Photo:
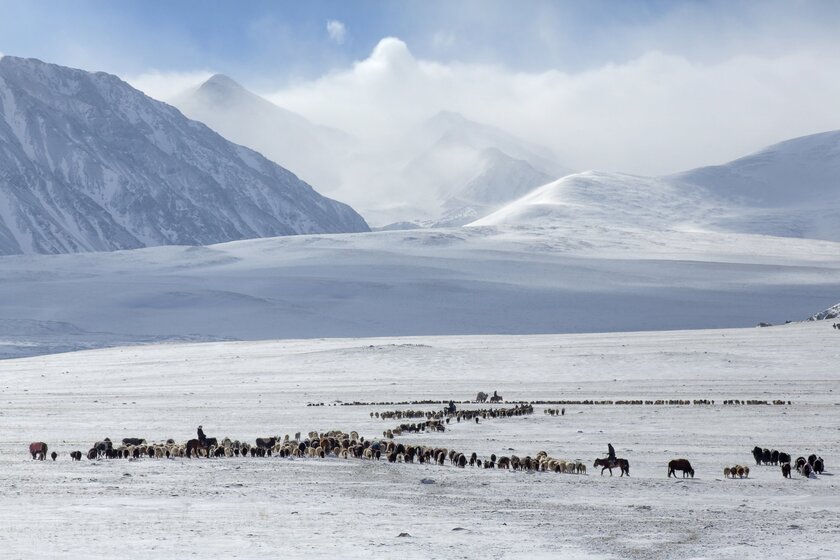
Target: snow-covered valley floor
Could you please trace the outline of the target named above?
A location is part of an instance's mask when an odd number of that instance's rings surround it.
[[[0,359],[162,341],[264,340],[293,338],[571,333],[752,327],[762,321],[776,324],[803,319],[837,303],[840,290],[840,242],[670,229],[666,226],[649,229],[605,225],[613,216],[604,210],[605,217],[549,227],[485,227],[259,239],[204,247],[163,247],[105,253],[0,257]],[[653,216],[639,215],[638,220],[655,221],[656,211]]]
[[[840,548],[840,446],[840,335],[827,321],[761,329],[529,336],[474,336],[175,344],[106,349],[3,361],[0,418],[0,557],[275,557],[494,558],[518,556],[564,558],[837,558]],[[497,390],[509,400],[656,399],[715,399],[716,405],[566,405],[566,416],[548,416],[539,405],[531,416],[451,424],[445,433],[399,436],[398,441],[431,444],[468,453],[534,455],[541,450],[561,459],[581,459],[589,467],[586,475],[531,473],[352,460],[258,458],[71,461],[66,453],[105,438],[190,439],[200,423],[210,436],[243,439],[313,430],[356,430],[370,439],[403,421],[371,418],[370,412],[396,408],[437,409],[433,406],[330,406],[338,401],[467,400],[479,390]],[[814,479],[783,479],[777,466],[756,466],[749,451],[756,445],[803,455],[817,453],[826,460],[827,473]],[[631,463],[630,478],[599,476],[591,461],[605,454],[608,441]],[[667,479],[667,462],[676,456],[690,459],[697,473],[695,479]],[[26,452],[29,441],[44,440],[61,455],[57,461],[32,461]],[[721,405],[723,399],[791,400],[790,406]],[[738,463],[752,466],[749,479],[723,479],[723,468]]]

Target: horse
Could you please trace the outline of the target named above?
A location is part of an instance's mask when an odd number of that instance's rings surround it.
[[[500,395],[498,395],[497,391],[494,391],[493,395],[489,397],[489,402],[491,403],[495,403],[502,402],[504,398]]]
[[[196,457],[200,456],[198,452],[203,450],[205,456],[209,457],[209,450],[211,446],[215,446],[217,443],[217,438],[205,438],[204,442],[197,439],[192,439],[187,442],[185,449],[186,457],[191,458],[194,452]]]
[[[29,447],[29,451],[32,456],[32,460],[44,460],[47,454],[48,448],[47,444],[43,442],[32,442]]]
[[[594,463],[594,467],[602,466],[601,475],[603,476],[603,471],[609,469],[611,477],[613,475],[612,470],[614,468],[620,468],[621,472],[621,477],[625,475],[629,476],[629,461],[622,458],[617,458],[613,461],[603,458],[597,458]]]
[[[680,470],[683,474],[683,479],[690,475],[693,479],[694,475],[694,470],[691,466],[689,460],[680,458],[682,459],[675,459],[671,460],[668,464],[668,478],[672,475],[676,478],[675,470]]]

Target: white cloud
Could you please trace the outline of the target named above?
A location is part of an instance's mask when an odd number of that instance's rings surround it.
[[[361,137],[373,138],[407,131],[409,126],[443,109],[458,111],[472,119],[491,124],[552,148],[561,162],[578,169],[596,168],[648,174],[673,172],[705,164],[723,162],[782,139],[840,127],[840,115],[836,110],[836,99],[840,99],[840,67],[830,51],[804,50],[776,56],[729,56],[710,62],[694,62],[682,56],[650,51],[630,61],[570,74],[554,70],[530,73],[516,72],[494,65],[431,62],[414,57],[405,43],[393,37],[381,40],[368,58],[314,80],[295,84],[267,96],[279,105],[304,114],[316,122],[341,127]]]
[[[135,88],[156,99],[163,101],[169,101],[175,96],[206,81],[214,73],[207,71],[173,72],[164,72],[152,70],[139,75],[124,77],[123,79]]]
[[[442,31],[438,30],[432,37],[432,43],[433,47],[439,50],[448,50],[453,48],[457,42],[457,38],[455,34],[449,31]]]
[[[331,40],[339,45],[344,43],[346,36],[346,27],[341,21],[335,20],[329,20],[326,24],[326,29],[330,39]]]

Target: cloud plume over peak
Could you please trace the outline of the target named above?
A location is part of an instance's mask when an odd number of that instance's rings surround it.
[[[270,100],[319,122],[343,128],[364,139],[398,133],[443,109],[457,111],[475,120],[491,124],[552,148],[565,163],[579,169],[600,168],[647,174],[666,173],[705,164],[725,161],[784,138],[840,127],[840,117],[834,109],[840,90],[840,70],[834,58],[825,53],[805,51],[766,57],[736,55],[711,62],[697,62],[680,55],[651,51],[624,63],[612,63],[575,73],[557,71],[519,72],[495,65],[456,62],[442,63],[417,58],[402,40],[388,36],[378,43],[367,58],[314,80],[299,82],[267,95]]]

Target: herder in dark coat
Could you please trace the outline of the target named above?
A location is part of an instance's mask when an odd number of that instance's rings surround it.
[[[611,443],[608,443],[608,460],[610,464],[614,464],[616,460],[615,450],[614,449]]]
[[[204,433],[201,425],[199,425],[197,430],[197,434],[199,442],[203,445],[206,444],[207,439]]]

